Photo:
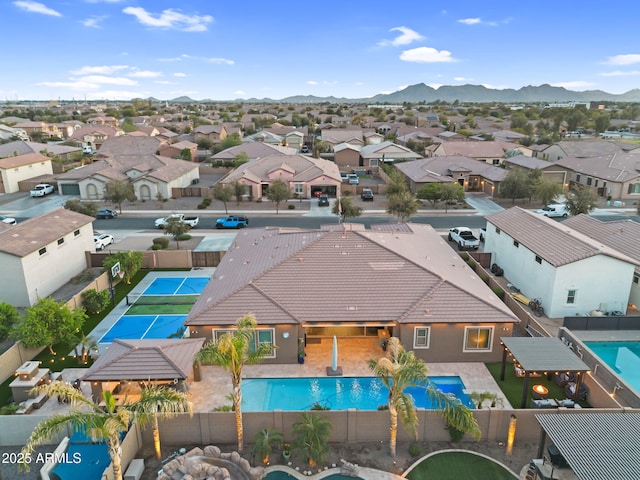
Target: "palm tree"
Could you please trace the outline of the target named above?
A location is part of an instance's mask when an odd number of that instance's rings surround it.
[[[283,443],[283,436],[281,432],[270,428],[264,428],[258,432],[254,437],[254,451],[262,459],[263,463],[268,464],[270,461],[270,455],[273,448]]]
[[[310,466],[315,466],[317,462],[322,462],[328,455],[328,440],[333,426],[327,418],[317,414],[306,412],[301,414],[300,420],[292,425],[293,432],[296,437],[294,444],[294,448],[306,457]]]
[[[455,396],[444,393],[428,382],[426,365],[411,352],[404,349],[397,337],[390,337],[387,349],[387,356],[379,359],[370,359],[367,364],[375,374],[389,390],[388,399],[388,405],[390,416],[390,454],[395,458],[396,452],[398,417],[402,424],[412,436],[417,437],[418,419],[412,395],[405,392],[408,387],[426,385],[426,394],[434,400],[446,421],[453,427],[464,432],[468,432],[479,438],[480,431],[471,411],[460,402]]]
[[[93,352],[98,352],[98,343],[96,339],[90,335],[86,335],[82,330],[75,338],[73,342],[77,344],[74,347],[74,351],[77,361],[82,364],[87,364],[89,355]],[[80,347],[80,352],[78,351],[78,347]]]
[[[130,406],[132,410],[136,415],[136,419],[141,426],[151,423],[152,425],[154,446],[157,459],[161,459],[161,448],[159,430],[158,417],[171,418],[177,414],[187,412],[191,415],[193,414],[192,405],[187,399],[185,394],[176,390],[156,385],[148,385],[143,390],[143,394],[139,400]]]
[[[156,405],[154,415],[167,417],[184,410],[188,402],[185,394],[174,392],[166,388],[158,387],[142,390],[140,401],[118,405],[115,397],[108,391],[103,392],[104,406],[84,397],[82,393],[68,384],[56,382],[34,388],[34,393],[52,396],[57,395],[70,401],[73,406],[71,410],[65,413],[53,415],[43,420],[36,426],[22,450],[23,458],[28,458],[35,448],[47,440],[55,438],[70,425],[76,431],[82,431],[91,437],[92,441],[105,441],[111,459],[114,479],[123,480],[121,460],[121,435],[128,431],[132,422],[137,421],[142,426],[152,418],[148,405],[152,403]],[[22,464],[28,472],[29,464]]]
[[[196,358],[204,364],[217,365],[230,372],[232,383],[232,391],[238,441],[238,452],[242,453],[244,445],[241,404],[242,400],[241,384],[242,380],[242,371],[244,366],[258,363],[267,355],[271,353],[273,347],[269,344],[257,343],[256,320],[254,314],[247,314],[237,320],[236,329],[220,336],[217,341],[206,344],[198,353]]]

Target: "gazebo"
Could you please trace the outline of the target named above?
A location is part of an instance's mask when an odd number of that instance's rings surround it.
[[[525,408],[529,389],[529,378],[534,375],[565,372],[569,374],[575,374],[575,391],[572,400],[577,401],[584,372],[590,371],[589,366],[585,363],[560,339],[556,337],[501,337],[501,343],[504,347],[500,379],[504,380],[509,355],[513,356],[513,361],[520,366],[524,379],[521,404],[520,408]]]
[[[186,389],[186,381],[190,376],[197,382],[200,378],[200,373],[194,360],[197,353],[203,346],[205,338],[186,338],[180,339],[115,340],[87,371],[81,380],[91,382],[92,396],[97,399],[101,399],[103,390],[107,389],[112,391],[116,399],[125,398],[133,400],[140,394],[140,383],[151,383],[172,385],[177,388],[182,390]]]
[[[559,467],[558,462],[568,465],[579,480],[601,480],[638,478],[638,445],[640,445],[640,413],[635,412],[595,413],[582,411],[573,413],[555,414],[536,414],[535,416],[542,428],[541,437],[538,450],[538,458],[543,458],[545,442],[547,437],[553,442],[553,450],[551,476],[553,476],[553,468]]]

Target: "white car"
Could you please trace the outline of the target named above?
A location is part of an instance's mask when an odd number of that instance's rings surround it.
[[[115,241],[113,236],[108,234],[94,234],[94,242],[96,251],[102,250],[107,246],[114,243]]]
[[[11,217],[7,217],[2,215],[0,215],[0,221],[3,223],[11,225],[16,225],[17,223],[16,219]]]
[[[550,204],[541,209],[536,210],[536,213],[544,216],[553,218],[558,217],[567,217],[569,212],[567,206],[564,204]]]

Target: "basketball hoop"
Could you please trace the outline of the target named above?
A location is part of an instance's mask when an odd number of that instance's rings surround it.
[[[112,278],[116,278],[117,277],[122,278],[121,273],[122,273],[120,267],[120,262],[116,262],[111,268],[111,276]]]
[[[125,274],[123,271],[119,271],[117,274],[117,276],[119,279],[123,279]]]

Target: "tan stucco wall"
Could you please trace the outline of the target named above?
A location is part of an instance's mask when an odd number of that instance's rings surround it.
[[[19,191],[19,182],[43,175],[49,175],[53,174],[52,164],[50,160],[14,168],[0,170],[5,188],[5,193],[13,193]]]

